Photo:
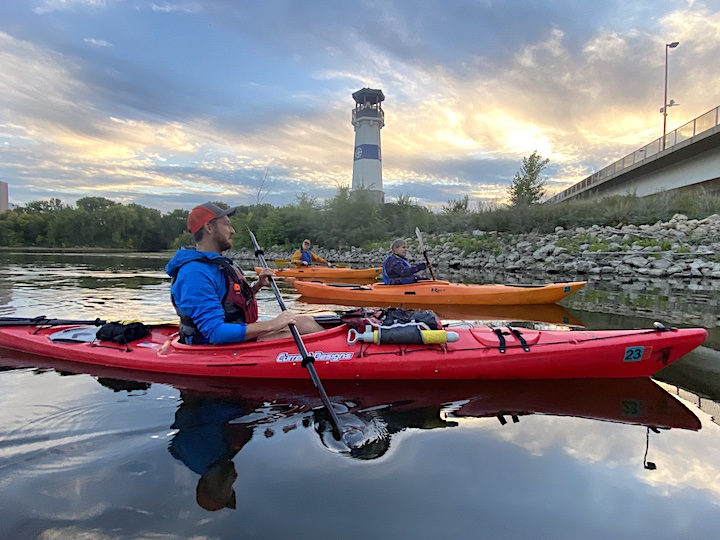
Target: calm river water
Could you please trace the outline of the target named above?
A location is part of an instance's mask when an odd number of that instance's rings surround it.
[[[711,332],[707,344],[658,374],[657,380],[401,384],[324,384],[332,400],[374,433],[373,443],[353,453],[335,443],[310,380],[290,385],[237,384],[193,387],[193,381],[119,379],[118,374],[69,366],[0,350],[0,449],[0,539],[281,539],[288,538],[399,539],[714,538],[720,530],[720,345],[718,334],[718,283],[617,282],[592,278],[586,287],[563,303],[566,309],[441,313],[445,318],[508,320],[528,319],[540,327],[630,328],[651,325],[654,320],[677,326],[704,326]],[[171,254],[31,254],[0,251],[0,316],[176,320],[169,299],[169,282],[162,268]],[[287,283],[281,287],[288,308],[307,312],[339,306],[305,304]],[[279,310],[271,290],[265,289],[260,296],[260,314],[271,316]],[[484,281],[488,276],[444,275],[454,281]]]

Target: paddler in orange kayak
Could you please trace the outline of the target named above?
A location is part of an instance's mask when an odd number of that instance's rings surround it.
[[[295,251],[291,258],[291,263],[297,266],[310,266],[314,264],[325,265],[332,268],[332,264],[325,259],[316,254],[311,251],[311,243],[309,239],[305,239],[302,243],[301,248]]]
[[[415,273],[426,270],[427,266],[425,262],[415,265],[411,265],[407,258],[408,247],[405,239],[396,239],[391,244],[391,251],[384,260],[382,268],[382,277],[385,284],[390,285],[411,284],[418,281],[428,279],[425,277],[415,275]]]

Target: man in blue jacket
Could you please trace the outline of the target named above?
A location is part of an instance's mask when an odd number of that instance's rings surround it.
[[[284,311],[271,320],[258,321],[258,308],[255,296],[258,290],[269,284],[268,276],[275,275],[272,269],[264,269],[252,285],[248,283],[239,267],[221,253],[231,248],[235,231],[229,219],[236,212],[235,208],[223,209],[211,203],[206,203],[194,208],[189,214],[187,225],[196,242],[196,248],[180,248],[164,269],[172,277],[171,298],[180,319],[180,338],[183,343],[194,344],[224,344],[237,342],[273,340],[291,336],[288,324],[295,324],[300,334],[322,331],[322,327],[310,316]]]

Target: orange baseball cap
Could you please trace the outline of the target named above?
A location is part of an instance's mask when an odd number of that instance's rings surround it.
[[[187,219],[187,226],[189,230],[193,235],[199,231],[205,224],[219,217],[226,216],[230,216],[234,215],[236,211],[236,207],[232,207],[225,210],[212,203],[209,202],[193,208]]]

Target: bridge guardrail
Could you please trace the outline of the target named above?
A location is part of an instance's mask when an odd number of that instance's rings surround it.
[[[551,204],[560,202],[577,193],[604,182],[616,174],[642,161],[647,158],[657,154],[661,151],[663,138],[661,137],[618,160],[550,198],[544,201]],[[720,105],[670,132],[665,135],[665,150],[672,151],[672,147],[695,136],[719,125]]]

